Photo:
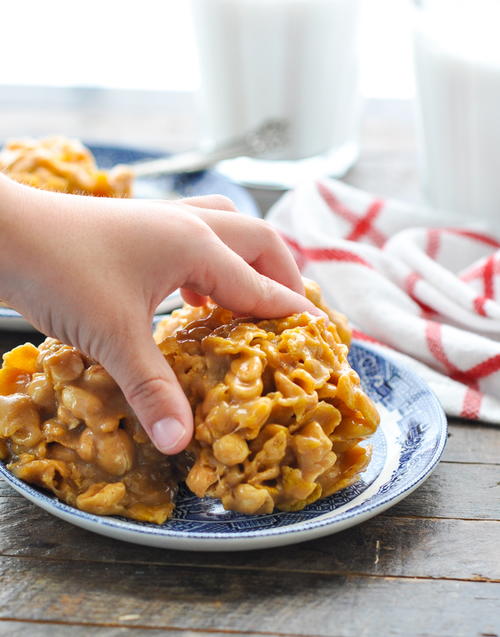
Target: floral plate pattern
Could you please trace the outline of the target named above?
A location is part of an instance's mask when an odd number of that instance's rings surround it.
[[[372,461],[355,484],[313,504],[298,512],[276,512],[264,515],[246,515],[224,510],[221,504],[210,498],[199,499],[181,487],[173,517],[161,526],[114,517],[96,516],[73,508],[59,501],[55,497],[16,478],[0,462],[0,474],[22,495],[50,513],[75,525],[113,538],[146,545],[184,550],[247,550],[295,543],[334,533],[363,522],[397,503],[418,487],[429,475],[439,460],[445,445],[447,433],[446,417],[436,397],[418,376],[367,346],[354,342],[350,352],[350,362],[360,376],[363,387],[374,401],[381,414],[381,425],[373,437],[366,443],[372,446]]]

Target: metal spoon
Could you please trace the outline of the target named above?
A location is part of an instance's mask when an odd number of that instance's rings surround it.
[[[167,175],[171,174],[196,172],[207,168],[222,160],[243,156],[259,156],[282,148],[287,141],[289,125],[285,120],[275,119],[269,119],[253,130],[238,138],[233,139],[223,144],[207,150],[199,149],[158,159],[141,161],[127,165],[135,177],[145,177],[163,174]]]

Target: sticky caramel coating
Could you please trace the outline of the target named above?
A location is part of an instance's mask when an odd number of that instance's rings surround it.
[[[120,515],[134,519],[162,524],[172,513],[179,478],[183,476],[184,456],[179,456],[175,463],[154,448],[131,411],[118,387],[101,366],[87,358],[74,348],[49,338],[38,348],[29,344],[22,345],[4,355],[4,363],[0,373],[0,457],[17,477],[50,490],[62,500],[87,512],[103,515]]]
[[[369,460],[369,453],[359,443],[375,431],[379,418],[374,406],[361,389],[358,376],[346,361],[350,332],[345,317],[326,308],[317,285],[306,284],[307,296],[328,313],[331,321],[305,313],[275,320],[235,319],[231,313],[212,304],[196,308],[185,306],[160,323],[154,336],[192,405],[196,434],[188,452],[167,459],[152,446],[116,384],[101,366],[71,347],[49,338],[38,348],[27,343],[5,354],[0,376],[0,458],[20,478],[50,490],[62,500],[87,512],[104,515],[118,515],[161,524],[172,513],[178,482],[186,477],[187,486],[197,495],[218,497],[227,509],[248,513],[269,513],[274,509],[297,510],[354,482]]]
[[[38,140],[30,138],[13,140],[8,142],[0,153],[0,170],[16,181],[42,189],[72,194],[112,197],[131,197],[133,175],[126,166],[117,166],[109,171],[98,170],[93,154],[80,141],[59,136],[54,136]]]
[[[199,319],[206,318],[211,310],[215,305],[210,302],[205,306],[194,307],[186,305],[158,323],[154,332],[154,339],[158,344],[166,338],[193,321]],[[349,346],[351,342],[351,330],[346,316],[339,312],[330,308],[326,303],[322,295],[320,286],[315,281],[304,278],[305,296],[313,303],[325,312],[335,327],[342,343]]]
[[[286,511],[300,510],[310,503],[353,483],[369,460],[369,452],[358,443],[374,432],[379,422],[378,414],[372,402],[361,389],[358,374],[348,365],[346,341],[351,337],[343,316],[335,315],[334,320],[339,323],[342,339],[334,323],[305,313],[277,320],[252,321],[234,318],[230,312],[209,304],[206,308],[185,308],[175,312],[159,325],[155,337],[162,352],[172,367],[193,408],[195,423],[195,437],[189,449],[196,460],[186,479],[187,486],[199,497],[208,496],[220,499],[226,509],[252,514],[271,513],[275,508]],[[307,290],[309,296],[318,291],[315,287]]]

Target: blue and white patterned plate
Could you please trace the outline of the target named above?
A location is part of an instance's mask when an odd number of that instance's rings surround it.
[[[229,197],[240,211],[251,216],[260,217],[257,205],[247,190],[229,180],[228,178],[214,171],[209,170],[190,174],[184,173],[171,176],[160,176],[137,179],[134,186],[134,196],[140,198],[151,198],[158,199],[165,198],[198,196],[217,193]],[[106,145],[87,144],[94,155],[100,168],[107,169],[120,163],[127,164],[149,158],[153,159],[164,155],[156,151]],[[33,331],[33,327],[21,316],[15,311],[0,305],[0,329],[19,331]],[[158,311],[165,313],[183,305],[179,292],[175,292],[160,304]]]
[[[381,425],[369,442],[373,449],[372,461],[355,484],[298,512],[276,512],[271,514],[250,516],[226,511],[213,498],[198,499],[184,488],[179,495],[173,517],[161,526],[114,517],[102,517],[82,512],[62,503],[52,496],[17,479],[0,462],[0,474],[22,495],[50,513],[80,527],[117,539],[152,546],[185,550],[248,550],[296,543],[340,531],[369,519],[393,505],[417,488],[428,476],[439,460],[445,445],[447,433],[446,417],[436,398],[421,379],[413,373],[364,345],[353,343],[349,360],[360,376],[364,388],[376,404],[381,414]]]

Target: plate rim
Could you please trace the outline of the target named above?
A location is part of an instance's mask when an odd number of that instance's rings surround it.
[[[132,520],[110,516],[100,516],[79,510],[21,480],[8,471],[3,462],[0,462],[0,474],[15,490],[38,506],[69,522],[92,531],[131,542],[142,544],[141,538],[162,540],[153,546],[185,550],[242,550],[269,547],[280,544],[289,544],[336,532],[365,521],[399,502],[422,484],[437,466],[445,447],[447,439],[447,418],[436,396],[421,377],[409,368],[367,344],[353,339],[353,345],[363,351],[376,355],[379,360],[386,361],[395,369],[402,370],[411,377],[416,389],[424,390],[429,399],[428,420],[432,424],[436,444],[432,454],[418,473],[402,484],[391,488],[376,502],[370,504],[371,497],[339,515],[325,518],[321,516],[297,522],[297,529],[291,525],[233,532],[195,531],[184,531],[158,526],[138,524]]]

